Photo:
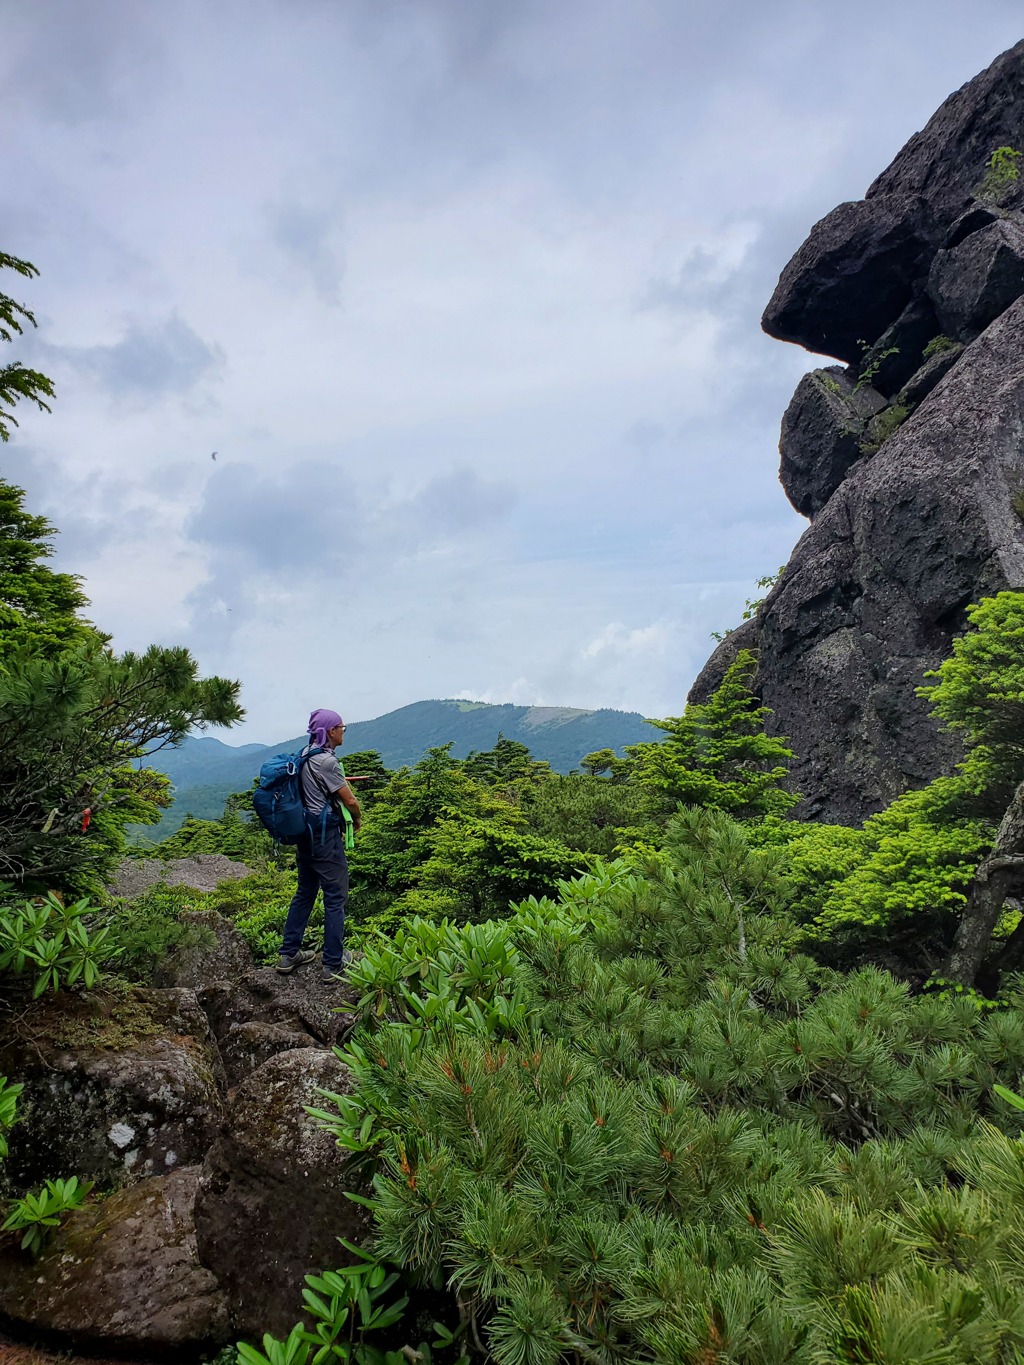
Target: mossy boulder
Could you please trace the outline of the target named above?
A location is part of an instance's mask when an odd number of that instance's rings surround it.
[[[200,1162],[216,1136],[222,1117],[226,1085],[223,1066],[205,1015],[191,990],[67,993],[26,1004],[0,1048],[0,1073],[25,1086],[19,1102],[19,1121],[10,1135],[10,1154],[1,1174],[7,1189],[29,1188],[47,1179],[76,1174],[108,1189],[145,1176]]]
[[[199,1263],[192,1212],[200,1170],[193,1166],[144,1181],[73,1213],[37,1262],[9,1244],[0,1251],[0,1302],[4,1318],[19,1329],[55,1336],[59,1345],[166,1356],[170,1351],[193,1352],[222,1344],[230,1338],[229,1306],[212,1273]]]

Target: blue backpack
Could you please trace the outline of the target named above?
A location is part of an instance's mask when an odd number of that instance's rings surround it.
[[[252,803],[256,815],[278,844],[296,844],[308,828],[308,817],[302,798],[300,775],[302,767],[309,758],[325,751],[319,747],[313,747],[306,753],[276,755],[261,765],[258,788],[253,792]]]

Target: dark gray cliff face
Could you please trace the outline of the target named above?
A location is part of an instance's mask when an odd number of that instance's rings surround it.
[[[760,649],[758,689],[772,713],[771,729],[789,736],[797,756],[792,785],[803,795],[798,816],[856,823],[900,794],[954,768],[956,741],[940,733],[915,690],[949,652],[970,603],[1005,588],[1024,589],[1024,465],[1024,215],[1018,211],[1024,177],[997,194],[976,197],[991,152],[1004,145],[1024,150],[1024,41],[949,99],[856,204],[843,205],[816,225],[781,277],[763,320],[768,333],[850,363],[805,375],[782,421],[782,483],[795,508],[813,520],[756,619],[725,639],[693,686],[691,700],[705,699],[740,646]]]

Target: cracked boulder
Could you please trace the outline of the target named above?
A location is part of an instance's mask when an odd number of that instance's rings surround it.
[[[1024,225],[1005,218],[969,235],[954,248],[937,253],[930,271],[928,286],[942,332],[957,340],[972,340],[1024,292]]]
[[[849,363],[860,362],[865,343],[874,342],[911,302],[915,282],[926,268],[928,256],[922,239],[922,222],[928,218],[927,205],[917,196],[881,195],[873,199],[844,203],[820,220],[784,270],[761,321],[767,334]]]
[[[304,1034],[325,1046],[333,1046],[352,1025],[354,1006],[359,993],[343,981],[328,983],[322,982],[320,961],[314,961],[286,975],[268,967],[251,971],[235,980],[217,982],[199,992],[198,997],[219,1042],[224,1043],[232,1028],[245,1024],[259,1023],[284,1028],[298,1034]]]
[[[929,357],[909,380],[897,396],[896,401],[897,405],[911,409],[917,407],[957,362],[964,349],[960,343],[952,344]]]
[[[236,1090],[221,1135],[206,1159],[196,1200],[195,1218],[199,1258],[230,1296],[236,1331],[255,1338],[267,1331],[284,1336],[299,1317],[304,1276],[347,1263],[338,1236],[359,1242],[370,1228],[366,1208],[345,1198],[346,1191],[364,1192],[364,1178],[352,1172],[345,1152],[307,1111],[307,1106],[326,1107],[319,1090],[348,1093],[350,1074],[332,1052],[308,1047],[275,1055],[250,1075]]]
[[[837,366],[811,372],[801,379],[783,419],[780,440],[780,478],[787,496],[796,510],[806,517],[813,518],[837,489],[849,469],[862,455],[861,445],[868,420],[884,407],[884,399],[870,386],[857,386],[843,368]]]
[[[25,1085],[2,1176],[10,1188],[26,1188],[48,1179],[75,1174],[108,1186],[200,1162],[216,1136],[223,1115],[224,1070],[208,1022],[191,990],[139,990],[124,996],[100,992],[66,993],[37,1001],[24,1011],[14,1032],[0,1047],[0,1072]]]
[[[62,1347],[139,1354],[193,1353],[220,1346],[231,1338],[228,1302],[212,1273],[199,1263],[192,1213],[200,1168],[189,1166],[120,1190],[71,1214],[37,1261],[10,1245],[0,1251],[0,1302],[5,1319],[22,1329],[51,1334]]]
[[[251,950],[239,930],[228,920],[216,912],[208,910],[187,913],[181,916],[182,922],[194,931],[186,936],[184,944],[168,953],[161,963],[157,975],[157,985],[164,987],[184,987],[199,991],[218,981],[232,980],[252,971],[255,966]]]
[[[303,1047],[316,1048],[325,1046],[307,1032],[283,1025],[252,1021],[232,1024],[219,1045],[230,1087],[236,1086],[266,1061],[280,1053]]]

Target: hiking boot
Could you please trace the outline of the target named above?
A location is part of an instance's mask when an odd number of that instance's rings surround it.
[[[342,957],[342,963],[337,967],[330,967],[325,964],[322,971],[322,978],[325,983],[331,983],[339,981],[343,978],[344,972],[353,960],[351,952],[344,951]]]
[[[283,954],[280,955],[276,970],[281,973],[286,974],[293,972],[296,968],[313,960],[316,955],[312,950],[300,950],[291,956]]]

